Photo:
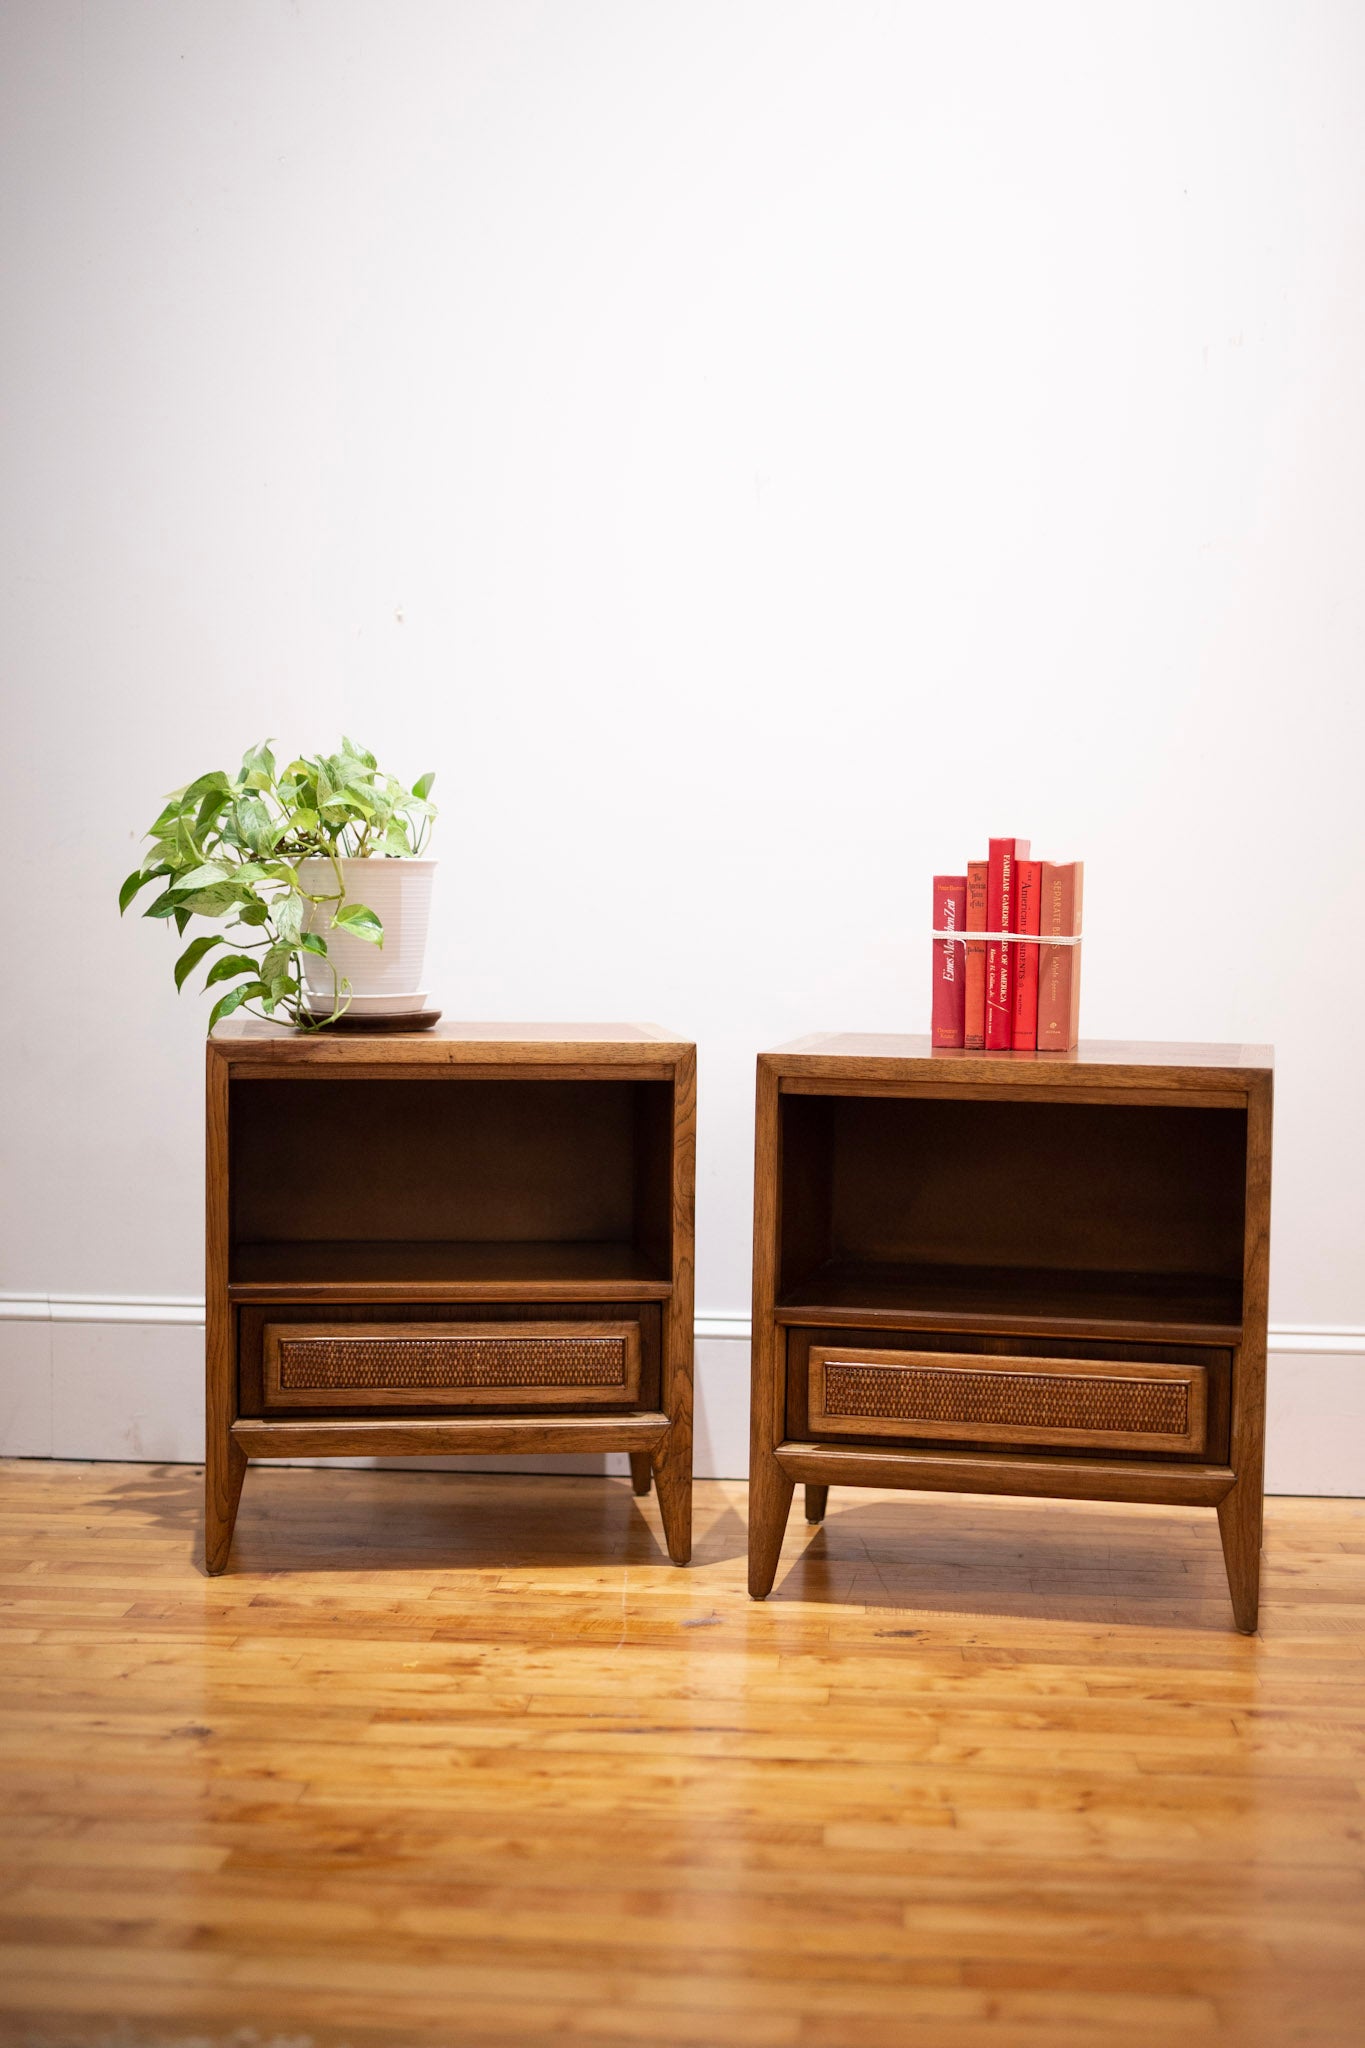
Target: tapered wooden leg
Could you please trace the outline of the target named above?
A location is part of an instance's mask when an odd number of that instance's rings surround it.
[[[823,1521],[826,1514],[829,1490],[828,1485],[808,1484],[804,1487],[805,1509],[805,1518],[808,1523],[817,1524]]]
[[[749,1497],[749,1592],[754,1599],[762,1599],[770,1592],[775,1576],[795,1485],[771,1455],[751,1457]]]
[[[205,1472],[205,1562],[209,1575],[221,1574],[227,1567],[242,1488],[248,1461],[245,1454],[230,1436],[217,1439],[211,1433],[207,1449]]]
[[[674,1427],[652,1458],[655,1487],[669,1555],[674,1563],[684,1565],[690,1561],[692,1536],[691,1430],[675,1421]]]
[[[640,1497],[647,1496],[650,1490],[652,1469],[650,1455],[647,1451],[628,1453],[634,1495]]]
[[[1217,1512],[1227,1575],[1236,1625],[1241,1632],[1251,1634],[1257,1631],[1261,1553],[1262,1498],[1260,1489],[1244,1478],[1218,1503]]]

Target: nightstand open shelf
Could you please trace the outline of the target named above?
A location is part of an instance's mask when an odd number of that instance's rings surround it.
[[[1179,1338],[1215,1343],[1236,1343],[1241,1336],[1240,1287],[1215,1277],[1114,1273],[1058,1268],[1045,1271],[963,1266],[940,1266],[830,1260],[778,1299],[774,1312],[778,1322],[887,1327],[955,1327],[984,1330],[1051,1331],[1100,1336],[1116,1331],[1157,1340]]]
[[[490,1298],[528,1300],[548,1298],[666,1300],[673,1284],[638,1247],[629,1243],[577,1243],[552,1240],[471,1241],[415,1240],[370,1241],[359,1239],[278,1243],[245,1243],[234,1247],[229,1292],[234,1301],[269,1299],[282,1290],[309,1300]]]
[[[751,1470],[751,1588],[760,1598],[771,1586],[794,1482],[806,1482],[808,1515],[819,1520],[831,1482],[1202,1503],[1217,1506],[1238,1626],[1255,1628],[1261,1505],[1271,1081],[1269,1054],[1259,1049],[1085,1045],[1073,1056],[934,1054],[926,1039],[845,1036],[808,1039],[759,1058],[755,1217],[754,1392]]]
[[[248,1457],[483,1452],[628,1451],[638,1493],[655,1480],[671,1556],[685,1562],[690,1542],[694,1048],[647,1027],[442,1026],[425,1034],[339,1037],[234,1021],[216,1032],[208,1047],[207,1561],[210,1572],[224,1569]]]

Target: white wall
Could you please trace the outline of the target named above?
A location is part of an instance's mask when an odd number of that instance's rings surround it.
[[[354,733],[406,776],[434,766],[444,804],[432,987],[464,1017],[651,1016],[701,1047],[698,1303],[718,1316],[746,1307],[753,1051],[809,1028],[924,1028],[928,878],[1009,829],[1087,865],[1087,1034],[1275,1041],[1279,1064],[1272,1318],[1356,1385],[1365,1345],[1359,889],[1365,431],[1365,11],[1293,0],[1135,7],[705,0],[9,0],[0,14],[0,423],[9,999],[0,1008],[5,1119],[0,1291],[144,1298],[199,1292],[201,1007],[171,993],[166,930],[115,919],[112,897],[162,792],[270,733],[295,748]],[[1333,1429],[1286,1367],[1287,1412],[1310,1449]],[[99,1398],[115,1416],[131,1369],[106,1331]],[[31,1362],[10,1370],[11,1401],[36,1400]]]

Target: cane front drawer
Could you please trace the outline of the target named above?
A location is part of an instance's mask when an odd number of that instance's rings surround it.
[[[1198,1454],[1206,1450],[1209,1371],[1201,1364],[1148,1361],[896,1350],[812,1342],[808,1356],[808,1412],[811,1435],[974,1442],[983,1444]]]
[[[541,1407],[569,1403],[576,1407],[634,1405],[640,1396],[640,1326],[636,1320],[465,1322],[308,1322],[267,1320],[262,1333],[263,1391],[265,1410],[358,1407]]]

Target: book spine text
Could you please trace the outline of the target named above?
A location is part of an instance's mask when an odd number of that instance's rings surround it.
[[[983,940],[969,941],[963,949],[965,956],[965,1006],[963,1043],[966,1049],[981,1050],[985,1045],[985,1002],[986,946]],[[968,862],[966,898],[966,931],[984,932],[987,928],[987,861]]]
[[[1013,1014],[1015,959],[1017,949],[1004,939],[988,939],[986,953],[986,1050],[1009,1050],[1013,1042]],[[1017,907],[1015,881],[1015,861],[1028,855],[1029,841],[992,838],[989,842],[987,920],[987,930],[1002,934],[1017,928]]]
[[[1013,1046],[1015,1050],[1036,1050],[1037,1030],[1040,946],[1033,944],[1021,944],[1016,949],[1013,1015]],[[1022,934],[1039,934],[1040,928],[1041,862],[1020,858],[1015,867],[1017,916],[1010,925]]]
[[[955,938],[937,937],[933,940],[932,1043],[935,1049],[961,1048],[964,1043],[965,987],[964,945]],[[934,932],[961,932],[965,925],[967,882],[965,876],[935,876],[933,882]]]
[[[1078,945],[1047,945],[1047,936],[1074,937],[1082,932],[1083,862],[1057,864],[1041,863],[1041,934],[1037,1020],[1037,1050],[1041,1052],[1063,1052],[1075,1049],[1079,1038],[1079,996],[1082,946]]]

